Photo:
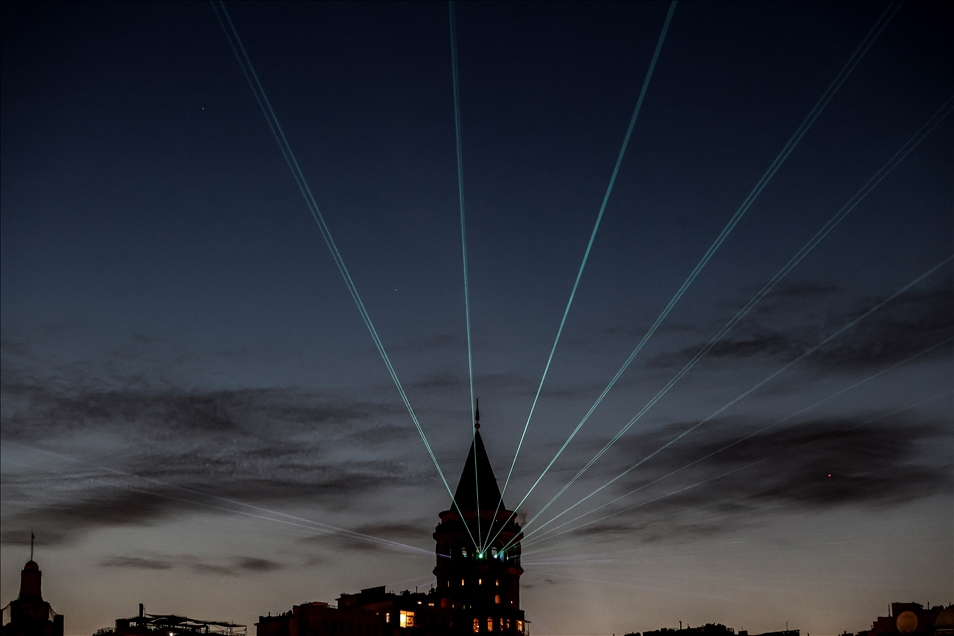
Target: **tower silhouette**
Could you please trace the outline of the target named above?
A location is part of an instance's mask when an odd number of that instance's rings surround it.
[[[31,557],[22,570],[18,597],[9,603],[9,621],[0,628],[0,636],[63,636],[64,624],[63,616],[53,611],[49,602],[43,600],[41,588],[42,573],[37,563],[33,560],[33,545],[34,537],[31,530]]]
[[[501,494],[481,437],[478,408],[475,413],[475,430],[471,447],[464,465],[451,508],[440,513],[440,523],[435,530],[437,564],[434,570],[442,607],[454,609],[454,626],[472,626],[474,632],[523,633],[525,619],[520,606],[519,579],[523,571],[520,562],[520,527],[502,501]]]

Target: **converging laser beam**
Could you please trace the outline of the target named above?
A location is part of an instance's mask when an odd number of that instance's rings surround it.
[[[954,108],[954,97],[951,97],[934,113],[842,207],[816,233],[717,333],[711,340],[696,353],[672,379],[650,399],[630,421],[626,424],[578,472],[531,520],[535,520],[587,471],[597,461],[684,376],[767,295],[852,211],[856,208],[867,195],[906,157],[914,150],[917,146]],[[569,444],[586,421],[585,417],[553,458],[547,468],[552,465]],[[534,485],[546,474],[546,469]]]
[[[556,531],[562,528],[633,495],[733,447],[782,424],[888,373],[917,359],[954,340],[954,338],[948,338],[929,347],[907,358],[881,370],[783,418],[736,440],[710,453],[589,511],[550,529],[527,543],[522,543],[524,547],[564,534]],[[925,402],[922,401],[904,408],[913,408]],[[936,399],[940,396],[936,396],[929,399]],[[567,531],[571,533],[575,528]]]
[[[677,4],[677,0],[672,0],[643,83],[613,171],[605,193],[579,269],[550,352],[523,431],[503,488],[495,510],[494,517],[500,508],[530,423],[564,327],[598,230],[617,177],[656,64]],[[543,476],[541,476],[515,508],[510,519],[529,496],[533,489]],[[506,524],[504,524],[498,532],[488,543],[492,543]],[[555,459],[544,470],[545,475]]]
[[[334,240],[280,124],[277,117],[224,3],[220,0],[217,6],[214,0],[209,0],[271,130],[311,214],[328,248],[395,386],[450,497],[453,507],[457,507],[453,494],[406,393],[388,356]],[[477,545],[471,534],[471,540]]]
[[[462,254],[464,294],[470,398],[468,412],[475,408],[470,304],[469,299],[469,284],[466,231],[463,177],[462,146],[461,133],[458,62],[456,32],[456,16],[454,0],[449,0],[449,23],[454,104],[456,149]],[[480,514],[477,518],[477,545],[479,553],[483,551]],[[475,479],[476,501],[480,510],[479,479]],[[476,433],[476,421],[472,431],[472,443]],[[474,467],[476,476],[477,465],[475,453],[474,458]]]
[[[21,447],[30,451],[72,463],[90,467],[109,474],[131,478],[168,489],[190,494],[254,511],[259,514],[218,506],[204,502],[176,497],[165,493],[143,490],[127,486],[116,486],[132,491],[199,506],[296,527],[338,535],[369,543],[431,555],[432,551],[331,525],[301,517],[271,510],[263,507],[224,497],[207,493],[191,488],[117,469],[98,465],[70,456],[12,441],[7,441],[3,443]]]
[[[950,255],[859,316],[832,333],[820,342],[804,352],[702,420],[684,431],[651,453],[557,515],[540,525],[536,530],[525,534],[524,538],[530,537],[628,474],[650,459],[717,416],[821,348],[877,311],[954,260],[954,255]],[[539,516],[539,513],[524,525],[524,530]]]

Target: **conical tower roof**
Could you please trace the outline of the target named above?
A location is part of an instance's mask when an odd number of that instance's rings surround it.
[[[504,509],[499,488],[478,429],[475,431],[474,438],[463,469],[454,497],[457,506],[461,512],[485,510],[495,510],[500,503],[500,509]]]

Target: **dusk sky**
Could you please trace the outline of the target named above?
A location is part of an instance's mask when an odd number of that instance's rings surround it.
[[[670,3],[462,3],[456,4],[461,146],[474,384],[488,456],[505,498],[525,528],[521,602],[534,635],[607,634],[716,622],[755,633],[792,627],[817,636],[862,630],[893,601],[954,603],[954,19],[941,4],[679,2],[661,41]],[[67,635],[87,635],[139,610],[253,625],[258,616],[374,586],[425,591],[434,582],[434,527],[451,499],[296,184],[211,3],[11,3],[2,3],[0,198],[2,370],[1,604],[14,600],[33,529],[45,598],[64,616]],[[472,436],[450,25],[447,3],[268,3],[225,5],[449,487],[455,489]],[[646,92],[532,416],[528,418],[643,85]],[[537,486],[528,491],[643,340],[643,346]],[[709,342],[706,355],[669,385]]]

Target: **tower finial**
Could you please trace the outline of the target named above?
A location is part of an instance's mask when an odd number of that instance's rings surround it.
[[[479,397],[475,401],[475,430],[479,430],[480,426],[479,419],[480,419],[479,412]]]
[[[31,550],[30,561],[34,561],[34,543],[35,537],[32,527],[31,530]]]

